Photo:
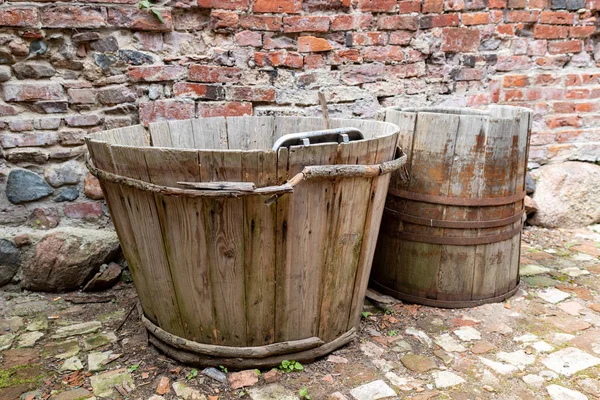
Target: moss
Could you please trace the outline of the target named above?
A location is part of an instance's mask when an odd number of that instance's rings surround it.
[[[44,377],[42,373],[41,375],[39,366],[20,365],[22,366],[17,366],[6,369],[0,369],[0,389],[23,384],[33,384],[37,385],[44,381]]]

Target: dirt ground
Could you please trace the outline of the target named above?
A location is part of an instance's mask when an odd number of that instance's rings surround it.
[[[75,303],[89,300],[92,295],[80,293],[50,294],[24,292],[10,285],[0,290],[0,346],[2,357],[0,368],[0,400],[29,399],[77,400],[88,398],[133,399],[297,399],[307,395],[312,399],[376,399],[381,398],[450,399],[600,399],[600,226],[577,230],[551,230],[529,227],[524,231],[521,262],[522,281],[518,293],[506,302],[459,310],[448,310],[394,302],[365,302],[365,317],[360,324],[359,339],[333,353],[336,357],[327,357],[305,366],[302,371],[276,374],[263,370],[260,374],[237,376],[228,371],[229,379],[245,379],[250,386],[234,389],[229,382],[222,383],[197,370],[172,361],[147,344],[147,337],[137,314],[135,290],[131,284],[119,283],[115,288],[93,296],[108,296],[103,303]]]

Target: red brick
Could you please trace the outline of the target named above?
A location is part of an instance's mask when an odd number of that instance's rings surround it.
[[[94,126],[99,124],[103,121],[103,117],[96,114],[72,114],[74,115],[69,115],[64,118],[65,122],[68,126],[77,127],[83,127]]]
[[[446,0],[444,7],[445,12],[446,11],[461,11],[465,9],[465,0]]]
[[[556,137],[556,141],[559,143],[568,143],[576,141],[583,136],[583,135],[585,131],[581,130],[569,130],[565,131],[561,131],[557,133]]]
[[[295,16],[291,17],[286,17],[283,19],[284,25],[284,32],[288,33],[295,32],[325,32],[329,31],[330,22],[330,18],[327,16]]]
[[[384,62],[397,61],[405,61],[405,55],[402,47],[398,46],[376,46],[374,47],[366,47],[364,54],[364,59],[370,61],[380,61]]]
[[[340,10],[347,11],[351,5],[351,0],[303,0],[302,6],[304,10],[309,12],[322,11],[336,11]]]
[[[456,80],[459,81],[473,81],[471,80],[479,81],[483,79],[484,77],[484,70],[479,68],[461,68],[457,74],[456,76]]]
[[[244,102],[229,102],[221,103],[199,102],[197,106],[197,117],[202,118],[206,117],[229,116],[235,116],[252,115],[252,103]]]
[[[534,37],[537,39],[562,39],[567,37],[569,32],[569,28],[565,26],[543,25],[539,24],[534,26]]]
[[[600,0],[587,0],[585,9],[586,8],[590,10],[600,10]]]
[[[492,9],[503,9],[507,7],[507,0],[489,0],[489,8]]]
[[[580,117],[575,115],[563,116],[558,116],[554,115],[546,118],[546,124],[549,128],[553,129],[561,127],[578,127],[582,126],[582,122]]]
[[[249,0],[197,0],[197,6],[204,8],[213,8],[235,10],[247,10],[249,7]]]
[[[69,102],[73,104],[96,104],[96,95],[95,90],[91,89],[68,89]]]
[[[233,67],[212,66],[200,65],[191,65],[188,74],[188,79],[192,81],[216,83],[233,82],[238,82],[240,78],[241,72],[239,68]]]
[[[401,14],[412,13],[419,13],[421,10],[421,3],[420,1],[412,0],[402,0],[398,2],[399,13]]]
[[[592,35],[596,32],[596,27],[594,26],[573,26],[568,29],[570,29],[569,36],[573,38],[584,38],[588,37]]]
[[[103,7],[77,6],[61,6],[48,6],[41,8],[41,16],[42,26],[48,28],[97,28],[107,26],[107,16],[106,11]]]
[[[332,50],[332,47],[326,39],[314,37],[315,36],[302,36],[298,38],[298,52],[324,52]]]
[[[548,7],[548,1],[546,0],[529,0],[529,4],[528,8],[531,9],[544,9]]]
[[[407,30],[416,31],[418,28],[418,16],[409,16],[399,15],[397,16],[383,16],[379,17],[378,22],[378,28],[384,30]]]
[[[526,56],[499,56],[496,65],[496,69],[499,71],[505,71],[522,70],[527,69],[531,67],[530,59]]]
[[[220,100],[224,99],[225,94],[223,86],[206,85],[200,83],[180,82],[176,82],[173,86],[173,91],[176,97],[188,97],[205,99],[214,100]]]
[[[490,104],[491,100],[489,94],[485,93],[480,93],[482,94],[471,95],[467,97],[467,105],[470,107],[474,107],[479,106],[486,105]]]
[[[254,57],[255,61],[259,67],[268,66],[281,66],[293,68],[302,68],[303,64],[303,58],[301,54],[294,52],[289,52],[285,50],[281,50],[279,51],[266,53],[262,52],[255,52]]]
[[[210,22],[210,15],[203,11],[199,10],[191,10],[188,9],[184,10],[175,10],[172,15],[173,19],[173,24],[176,30],[195,30],[201,27],[207,26]]]
[[[576,104],[575,108],[577,112],[585,112],[583,113],[590,112],[596,112],[598,111],[600,107],[598,103],[579,103],[577,104]]]
[[[332,65],[337,65],[347,63],[357,63],[362,62],[361,54],[358,50],[354,49],[348,49],[344,50],[336,50],[332,53],[331,62]]]
[[[535,59],[535,64],[545,69],[552,69],[563,68],[565,64],[569,61],[569,56],[563,55],[553,55],[546,57],[539,57]]]
[[[540,11],[533,11],[515,10],[511,10],[506,12],[505,19],[506,22],[527,22],[525,23],[533,22],[537,22],[540,15]]]
[[[547,41],[545,40],[529,40],[528,43],[528,49],[527,54],[531,56],[542,56],[546,54],[547,48]]]
[[[259,13],[300,13],[302,8],[302,0],[253,0],[253,11]]]
[[[0,9],[0,26],[25,27],[39,27],[39,16],[37,8],[29,7],[8,7]]]
[[[21,81],[11,81],[3,83],[3,95],[5,101],[15,101],[19,102],[43,100],[58,100],[63,98],[64,94],[62,86],[56,82],[43,82]]]
[[[424,0],[424,2],[422,8],[422,13],[442,13],[444,10],[444,0]]]
[[[275,49],[297,49],[297,43],[291,38],[287,36],[279,36],[275,37],[271,34],[264,34],[264,41],[263,48],[268,50]]]
[[[462,13],[462,19],[463,25],[481,25],[490,23],[490,14],[486,12],[481,12],[477,13]]]
[[[447,52],[476,52],[480,43],[480,33],[478,29],[458,28],[444,28],[442,32],[442,43],[441,50]]]
[[[18,112],[17,108],[11,105],[4,104],[0,104],[0,117],[2,117],[16,115]]]
[[[239,32],[235,35],[235,41],[238,46],[249,46],[258,47],[262,46],[263,42],[261,33],[247,30]]]
[[[265,16],[249,15],[245,15],[240,18],[240,26],[245,29],[255,30],[276,31],[280,31],[283,26],[283,17],[279,16]]]
[[[226,88],[226,96],[227,100],[241,101],[256,102],[271,102],[275,101],[275,89],[268,87],[242,86],[234,86]]]
[[[436,15],[430,15],[422,16],[420,20],[420,27],[423,29],[428,29],[438,27],[458,26],[460,23],[458,14],[438,14]]]
[[[490,13],[490,18],[491,22],[496,23],[494,24],[502,23],[504,18],[504,15],[502,11],[498,10],[490,10],[489,15]]]
[[[567,89],[565,93],[565,98],[568,99],[585,99],[589,98],[591,92],[587,89]]]
[[[185,67],[177,65],[162,65],[158,66],[133,66],[129,68],[129,79],[135,82],[152,82],[176,80],[185,79],[187,76],[187,70]]]
[[[543,89],[539,88],[529,88],[525,90],[525,100],[530,101],[536,101],[540,100],[544,98],[543,93]]]
[[[506,87],[524,87],[529,85],[529,79],[527,75],[505,75],[503,81],[503,86]]]
[[[566,11],[543,11],[541,14],[540,23],[544,24],[563,25],[569,25],[573,24],[575,17],[575,13],[570,13]]]
[[[551,54],[560,54],[577,53],[581,51],[583,47],[583,42],[580,40],[571,40],[567,41],[561,42],[552,41],[548,43],[548,52]]]
[[[409,45],[414,36],[413,32],[407,31],[395,31],[390,33],[389,42],[389,44],[396,45]]]
[[[426,72],[425,62],[420,62],[418,63],[405,64],[395,65],[391,65],[385,66],[385,75],[390,76],[396,79],[401,79],[417,77],[424,76]],[[415,82],[419,82],[416,79]]]
[[[139,113],[140,121],[146,126],[152,122],[170,120],[175,120],[190,119],[195,117],[195,106],[193,100],[181,99],[170,99],[166,100],[161,100],[139,103]]]
[[[375,12],[395,12],[397,4],[397,0],[358,0],[358,5],[360,10],[364,11]]]
[[[352,32],[352,46],[370,46],[383,45],[387,44],[388,38],[388,34],[384,32]]]
[[[69,203],[64,206],[64,213],[66,217],[72,218],[88,220],[93,220],[97,219],[102,216],[102,203],[98,202],[83,202],[79,203]]]
[[[508,0],[508,5],[507,3],[508,8],[515,9],[521,9],[526,8],[527,2],[527,0]]]
[[[501,24],[497,26],[496,30],[498,34],[502,35],[506,35],[513,36],[515,33],[513,24]]]
[[[324,56],[320,54],[309,54],[304,56],[304,68],[305,70],[322,68],[326,67],[327,63]]]
[[[600,73],[583,73],[581,74],[582,82],[585,85],[592,84],[596,84],[600,83]]]
[[[166,9],[159,9],[165,22],[161,23],[153,13],[135,8],[121,7],[116,7],[112,8],[108,8],[108,24],[115,27],[132,29],[135,30],[160,31],[168,31],[172,30],[172,18],[171,11]]]
[[[535,83],[537,85],[544,85],[542,86],[552,85],[556,84],[560,82],[560,78],[551,74],[547,73],[543,74],[539,74],[536,78]]]
[[[513,101],[522,101],[524,98],[523,91],[520,89],[509,89],[503,91],[502,101],[510,102]]]
[[[575,104],[572,102],[566,102],[562,101],[564,102],[557,102],[553,103],[553,109],[555,113],[563,114],[567,114],[574,113],[575,111]]]
[[[332,17],[331,26],[331,31],[342,31],[360,29],[369,29],[373,21],[373,17],[372,14],[353,14],[351,15],[336,15]]]
[[[239,15],[236,13],[231,11],[217,10],[212,10],[210,18],[210,25],[212,30],[223,32],[232,32],[236,30],[238,26],[239,20]]]

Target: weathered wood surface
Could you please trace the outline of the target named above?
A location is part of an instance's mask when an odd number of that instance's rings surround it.
[[[382,226],[373,267],[372,282],[377,289],[404,300],[441,307],[464,307],[499,300],[511,294],[517,287],[520,244],[518,231],[521,225],[520,214],[524,206],[521,199],[501,205],[476,206],[483,199],[496,199],[518,194],[523,191],[529,138],[531,113],[525,109],[506,107],[494,107],[487,111],[438,108],[387,110],[386,120],[400,126],[399,142],[408,154],[409,183],[405,183],[397,172],[393,174],[386,206],[388,210]],[[490,221],[512,218],[512,222],[485,225]],[[461,205],[459,199],[469,199],[474,205]],[[468,222],[479,222],[481,226],[468,226]],[[477,239],[491,243],[474,244]],[[503,232],[506,236],[493,239]],[[424,195],[430,198],[424,202]]]
[[[278,137],[288,133],[323,129],[323,120],[318,118],[262,117],[238,117],[150,123],[148,139],[137,127],[135,135],[101,133],[103,141],[88,140],[89,149],[101,148],[106,151],[92,152],[93,163],[100,169],[144,182],[148,186],[132,187],[120,181],[103,182],[112,213],[125,217],[115,225],[129,248],[127,258],[135,267],[134,282],[139,292],[144,312],[158,347],[177,358],[183,356],[213,365],[236,362],[245,357],[261,359],[259,364],[247,360],[238,365],[272,365],[287,357],[298,360],[317,357],[350,340],[360,317],[391,169],[402,164],[403,160],[393,162],[397,139],[395,125],[373,121],[330,120],[331,127],[356,127],[365,134],[365,140],[340,144],[334,143],[269,150]],[[252,195],[235,198],[211,197],[210,191],[260,192],[279,185],[279,194],[294,190],[265,204],[265,197]],[[149,185],[164,186],[166,191],[153,191]],[[119,168],[107,168],[106,157]],[[194,190],[201,192],[203,197],[187,195]],[[307,166],[306,174],[298,174]]]

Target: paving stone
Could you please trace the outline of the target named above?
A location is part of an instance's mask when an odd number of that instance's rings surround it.
[[[105,352],[93,352],[88,354],[88,369],[90,372],[94,372],[101,371],[107,367],[102,363],[108,359],[112,355],[112,351],[107,351]]]
[[[262,386],[257,386],[246,389],[249,395],[252,400],[299,400],[295,393],[287,389],[281,385],[276,383],[277,384],[273,384]]]
[[[334,392],[327,397],[327,400],[349,400],[346,396],[339,392]]]
[[[340,364],[340,363],[344,364],[348,363],[348,359],[346,359],[346,358],[334,355],[330,355],[327,359],[327,361],[336,364]]]
[[[413,350],[412,346],[407,341],[403,340],[399,340],[399,341],[394,342],[394,346],[391,350],[395,352],[401,353],[404,352],[412,352]]]
[[[597,258],[589,254],[580,253],[576,253],[571,256],[571,258],[572,260],[577,261],[581,261],[585,262],[586,261],[590,261],[597,260]]]
[[[554,350],[553,346],[543,341],[539,341],[531,344],[530,346],[534,349],[539,353],[546,353],[550,352]]]
[[[383,372],[387,372],[392,370],[396,366],[389,361],[384,359],[373,359],[372,362],[377,368]]]
[[[258,375],[255,370],[245,370],[240,372],[230,373],[228,379],[230,386],[234,390],[244,387],[252,386],[258,382]]]
[[[480,340],[481,336],[480,332],[476,330],[476,329],[469,326],[464,326],[452,332],[463,341],[467,341]]]
[[[163,395],[169,392],[170,392],[170,380],[169,378],[165,376],[161,376],[158,383],[157,387],[156,392],[159,395]]]
[[[466,382],[463,378],[449,371],[436,371],[432,373],[434,379],[436,388],[444,388],[456,386]]]
[[[542,359],[542,363],[551,370],[562,375],[570,376],[578,372],[597,365],[600,364],[600,358],[595,357],[577,348],[569,347],[553,353]]]
[[[82,388],[77,388],[79,389],[75,389],[67,391],[51,396],[49,400],[79,400],[88,399],[92,397],[92,393],[86,389]]]
[[[111,371],[105,372],[101,374],[90,377],[90,383],[92,387],[94,395],[100,397],[114,397],[119,395],[114,388],[114,386],[126,382],[130,387],[135,388],[133,380],[130,373],[128,373],[126,369],[118,369]]]
[[[153,395],[146,400],[164,400],[165,398],[163,396],[157,395]]]
[[[525,277],[524,276],[523,281],[527,283],[527,285],[531,287],[544,288],[556,286],[559,282],[547,276],[542,276],[538,275],[538,276]]]
[[[185,385],[182,381],[177,381],[172,384],[173,389],[176,395],[184,400],[206,400],[206,396],[200,393],[200,391],[189,387]]]
[[[558,332],[556,332],[551,335],[551,340],[553,344],[557,345],[561,345],[568,342],[572,340],[575,336],[570,334]]]
[[[83,369],[83,365],[80,359],[76,357],[73,357],[66,359],[60,369],[62,371],[78,371],[82,369]]]
[[[486,353],[495,349],[495,346],[491,343],[487,341],[482,340],[475,342],[473,345],[470,349],[473,354],[482,354]]]
[[[44,317],[40,317],[42,318],[37,318],[35,319],[27,325],[26,330],[31,332],[36,331],[42,331],[47,330],[48,326],[48,320]]]
[[[538,296],[548,302],[554,304],[556,304],[570,297],[570,294],[564,292],[555,288],[549,288],[538,292]]]
[[[596,303],[588,305],[588,307],[592,310],[600,313],[600,303]]]
[[[522,265],[519,270],[519,274],[522,276],[532,276],[546,273],[550,271],[551,271],[551,269],[541,266],[534,264],[530,264],[526,265]]]
[[[43,353],[44,357],[53,357],[59,359],[66,359],[76,355],[80,352],[80,349],[78,341],[74,339],[75,340],[46,344],[48,345],[44,346]]]
[[[489,371],[490,370],[485,369],[482,377],[481,378],[481,383],[485,385],[491,386],[496,389],[500,387],[501,383],[499,379]]]
[[[104,333],[100,333],[90,336],[84,338],[84,350],[91,350],[117,341],[117,335],[113,332],[108,332]]]
[[[400,377],[393,372],[389,372],[384,375],[390,382],[394,386],[398,388],[403,391],[411,391],[422,387],[425,383],[425,381],[421,380],[408,376],[404,377]]]
[[[17,346],[20,347],[33,347],[37,341],[43,337],[44,333],[36,331],[32,332],[28,332],[20,335],[19,337]]]
[[[496,332],[505,335],[512,334],[513,330],[510,326],[503,322],[493,322],[486,326],[488,327],[489,332]]]
[[[512,352],[498,352],[496,356],[500,360],[512,365],[518,368],[522,371],[529,365],[535,363],[536,357],[535,355],[530,355],[526,354],[524,350],[520,350]]]
[[[350,393],[356,400],[374,400],[397,396],[396,395],[395,391],[390,387],[382,380],[377,380],[367,384],[359,386],[351,390]]]
[[[570,341],[572,345],[585,351],[597,354],[600,354],[600,329],[591,329],[581,334],[573,337]]]
[[[544,384],[546,380],[542,377],[538,375],[533,374],[529,374],[522,377],[523,380],[527,385],[532,386],[537,388],[541,388]]]
[[[0,319],[0,334],[17,333],[23,325],[23,318],[16,316],[10,318],[4,319]]]
[[[439,349],[438,349],[433,352],[435,356],[442,360],[446,365],[450,364],[452,362],[454,358],[451,354],[443,350]]]
[[[559,377],[557,373],[553,371],[547,370],[543,370],[545,371],[541,371],[538,375],[543,378],[548,382],[558,378]]]
[[[570,267],[559,270],[559,272],[560,272],[567,275],[571,277],[577,277],[587,275],[591,274],[590,273],[589,271],[585,270],[575,267]]]
[[[385,351],[384,349],[369,341],[364,342],[366,343],[361,343],[360,346],[361,351],[368,357],[375,358],[381,357]]]
[[[437,369],[437,366],[435,362],[432,358],[423,355],[413,354],[405,354],[400,360],[403,365],[408,369],[415,372],[419,373],[423,373],[433,369]]]
[[[429,347],[433,346],[433,342],[429,336],[424,332],[420,330],[410,327],[405,330],[406,334],[413,336],[422,343],[427,345]]]
[[[582,330],[585,330],[591,327],[591,324],[582,320],[583,319],[576,318],[566,315],[562,315],[556,316],[549,317],[545,320],[559,329],[567,333],[575,333]]]
[[[554,400],[588,400],[588,397],[581,393],[558,385],[551,385],[546,388],[551,399]]]
[[[94,332],[98,330],[102,326],[101,322],[97,321],[91,321],[59,328],[52,337],[54,339],[63,338],[73,336],[81,335]]]
[[[600,381],[596,379],[586,378],[583,379],[579,380],[578,379],[577,383],[580,388],[585,392],[591,395],[596,397],[600,397]]]
[[[20,366],[36,364],[40,362],[40,353],[38,349],[32,348],[20,348],[4,351],[2,354],[2,364],[1,364],[4,369],[8,369],[13,367]]]
[[[573,301],[567,301],[569,302],[564,302],[559,305],[559,308],[570,315],[577,316],[581,313],[579,312],[584,309],[584,305],[583,307],[580,303]]]
[[[444,350],[448,352],[462,352],[466,351],[466,348],[449,334],[442,334],[437,338],[433,341]]]
[[[16,334],[5,334],[0,336],[0,351],[2,351],[10,348],[11,347],[14,340],[17,336]]]
[[[515,366],[508,364],[494,361],[480,356],[479,358],[482,363],[498,373],[504,375],[512,374],[518,370]]]

